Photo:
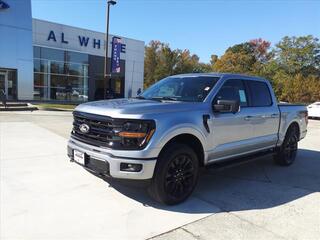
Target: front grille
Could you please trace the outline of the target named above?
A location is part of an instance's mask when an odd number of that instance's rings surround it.
[[[115,119],[105,116],[98,115],[78,112],[74,112],[74,117],[72,135],[74,138],[80,141],[97,146],[102,146],[111,148],[115,145],[119,145],[121,142],[121,138],[117,134],[121,129],[122,123],[118,122],[118,124]],[[89,126],[89,130],[86,134],[79,130],[81,124],[85,124]]]

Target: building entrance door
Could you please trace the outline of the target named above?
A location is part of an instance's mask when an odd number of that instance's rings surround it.
[[[7,73],[0,72],[0,91],[5,91],[3,92],[7,95],[5,96],[8,96],[8,86]]]
[[[0,90],[5,92],[8,101],[9,100],[16,100],[17,98],[17,87],[16,74],[16,70],[14,70],[0,69]]]

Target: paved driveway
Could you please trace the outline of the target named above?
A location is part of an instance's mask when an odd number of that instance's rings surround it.
[[[275,166],[269,158],[227,169],[204,171],[194,194],[189,200],[179,206],[165,207],[151,201],[143,188],[135,188],[121,184],[106,182],[96,177],[74,164],[69,162],[66,156],[66,144],[72,120],[70,113],[46,112],[37,112],[31,113],[0,113],[1,204],[0,239],[121,239],[143,239],[155,237],[157,239],[305,239],[320,239],[320,145],[319,141],[320,131],[320,121],[310,121],[308,137],[301,142],[297,162],[289,168]]]

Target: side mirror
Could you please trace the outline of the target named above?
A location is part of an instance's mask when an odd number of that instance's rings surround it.
[[[213,110],[214,112],[229,113],[235,113],[239,111],[240,106],[239,101],[233,100],[217,100],[217,101],[213,106]]]

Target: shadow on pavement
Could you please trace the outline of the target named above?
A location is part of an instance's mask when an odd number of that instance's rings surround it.
[[[207,205],[213,205],[224,211],[237,211],[270,208],[285,204],[315,192],[320,192],[320,152],[303,149],[299,149],[298,155],[295,163],[289,167],[283,167],[275,165],[270,157],[261,159],[238,166],[220,170],[203,170],[200,176],[198,184],[192,196],[184,203],[174,206],[165,206],[157,203],[149,197],[145,186],[136,186],[135,182],[120,181],[109,179],[104,179],[112,187],[123,194],[141,203],[145,206],[148,206],[169,211],[183,212],[188,213],[210,213],[214,210]]]

